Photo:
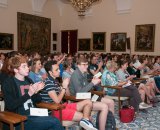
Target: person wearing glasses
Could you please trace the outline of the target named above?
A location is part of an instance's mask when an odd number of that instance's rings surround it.
[[[60,85],[57,79],[60,75],[60,71],[59,66],[57,63],[57,61],[48,61],[44,66],[45,69],[48,74],[48,76],[45,80],[45,86],[43,90],[42,90],[40,94],[42,98],[43,101],[46,102],[63,103],[63,104],[65,107],[66,108],[62,110],[62,120],[73,121],[78,121],[80,124],[80,126],[87,130],[97,130],[90,121],[90,114],[92,106],[92,102],[89,100],[85,100],[74,103],[71,103],[63,102],[63,98],[67,92],[68,86],[70,79],[68,78],[63,79],[62,86],[62,88]],[[60,117],[59,112],[54,110],[52,113],[53,116],[58,118]],[[51,112],[50,113],[51,115]]]
[[[71,95],[76,95],[76,93],[81,92],[88,92],[93,89],[94,86],[100,84],[101,80],[102,79],[96,78],[92,78],[90,83],[89,81],[88,83],[87,75],[88,63],[87,59],[83,58],[79,58],[77,61],[77,67],[76,69],[71,76],[70,82],[70,86],[69,87]],[[105,97],[103,98],[101,98],[100,101],[97,101],[93,103],[93,108],[92,110],[100,111],[99,120],[99,130],[105,130],[105,128],[107,117],[108,111],[111,111],[114,115],[114,101]]]

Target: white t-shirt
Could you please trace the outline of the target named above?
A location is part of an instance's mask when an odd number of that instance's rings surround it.
[[[133,65],[136,69],[140,67],[141,65],[141,64],[138,59]]]

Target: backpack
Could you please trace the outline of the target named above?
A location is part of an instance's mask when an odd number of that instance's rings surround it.
[[[108,111],[108,113],[106,123],[105,130],[116,130],[116,123],[115,118],[112,112],[110,111]],[[96,120],[96,126],[99,130],[99,112],[98,112]]]

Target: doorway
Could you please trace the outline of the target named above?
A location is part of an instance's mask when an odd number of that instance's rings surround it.
[[[77,51],[77,44],[78,30],[65,30],[61,31],[61,52],[63,53],[65,53],[70,54],[68,53],[72,54],[75,54]]]

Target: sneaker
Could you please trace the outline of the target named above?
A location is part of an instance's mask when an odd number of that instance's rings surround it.
[[[94,127],[92,123],[88,120],[83,118],[83,119],[80,120],[80,126],[87,130],[98,130],[98,129]]]
[[[156,103],[158,103],[160,100],[156,97],[154,97],[151,102]]]
[[[140,112],[147,114],[149,112],[145,109],[140,109]]]
[[[139,104],[139,109],[146,109],[152,107],[152,105],[149,105],[143,102]]]

